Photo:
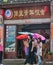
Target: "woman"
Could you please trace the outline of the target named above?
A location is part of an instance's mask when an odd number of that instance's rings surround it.
[[[35,48],[34,43],[33,37],[30,35],[28,36],[29,42],[28,40],[29,44],[29,50],[28,59],[28,63],[32,64],[30,65],[36,64],[36,58],[34,52],[35,52],[34,49]]]
[[[26,58],[25,63],[26,65],[28,62],[28,52],[29,48],[28,39],[23,39],[24,46],[24,50]]]
[[[1,42],[0,45],[0,65],[3,65],[2,62],[3,50],[3,46]]]
[[[38,65],[42,65],[42,45],[41,38],[38,38],[37,41],[37,51],[38,61]]]

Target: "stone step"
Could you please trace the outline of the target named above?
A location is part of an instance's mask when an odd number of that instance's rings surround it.
[[[4,65],[24,65],[25,59],[4,59],[3,62]],[[42,65],[53,65],[53,61],[47,61]]]
[[[3,62],[4,65],[24,65],[24,63],[25,59],[4,59]]]

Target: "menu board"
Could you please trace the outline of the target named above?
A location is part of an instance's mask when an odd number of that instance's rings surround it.
[[[10,25],[8,26],[6,26],[6,46],[5,44],[6,48],[6,51],[11,52],[15,51],[15,43],[16,31],[16,26],[12,25],[13,26]]]

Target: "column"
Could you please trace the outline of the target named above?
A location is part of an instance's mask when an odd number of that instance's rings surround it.
[[[53,0],[51,3],[51,22],[50,31],[51,29],[50,38],[51,38],[50,45],[50,49],[52,53],[53,51]]]

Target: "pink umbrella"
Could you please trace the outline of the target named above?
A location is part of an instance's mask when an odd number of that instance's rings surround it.
[[[38,39],[36,38],[41,38],[41,40],[45,40],[46,38],[43,36],[39,34],[35,33],[32,34],[33,38]]]

